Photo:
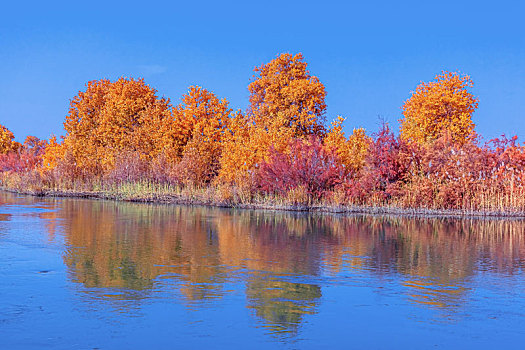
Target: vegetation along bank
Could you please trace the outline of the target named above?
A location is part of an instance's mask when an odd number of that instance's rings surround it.
[[[253,208],[413,214],[525,216],[525,145],[512,136],[485,141],[476,132],[472,116],[478,105],[478,100],[472,93],[473,83],[469,76],[453,72],[442,72],[432,81],[420,84],[403,105],[399,132],[395,133],[386,122],[372,133],[356,127],[349,136],[343,132],[344,118],[340,117],[327,124],[324,85],[308,71],[302,55],[281,54],[270,62],[254,69],[254,75],[249,86],[249,108],[245,111],[234,111],[226,100],[199,86],[191,86],[178,105],[173,105],[142,79],[126,78],[91,81],[72,100],[64,123],[65,135],[44,140],[29,135],[21,145],[6,127],[0,127],[0,184],[4,190],[41,195],[64,195],[172,203],[199,204]]]

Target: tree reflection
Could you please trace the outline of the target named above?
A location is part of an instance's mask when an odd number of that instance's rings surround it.
[[[256,275],[249,280],[246,292],[249,302],[248,307],[253,309],[258,317],[264,319],[271,334],[280,335],[290,333],[295,335],[302,320],[304,314],[315,314],[318,301],[321,296],[321,288],[317,285],[302,283],[287,282],[276,278],[266,278],[262,275]]]
[[[304,282],[304,276],[320,275],[321,259],[320,245],[336,238],[325,234],[320,222],[313,217],[302,214],[269,213],[250,211],[232,211],[227,218],[218,220],[219,246],[223,263],[232,266],[239,266],[254,271],[247,280],[246,294],[248,299],[248,307],[254,310],[256,316],[263,319],[270,333],[277,335],[295,334],[305,314],[315,314],[318,301],[321,296],[321,286]]]
[[[243,286],[247,301],[247,306],[272,334],[295,334],[307,315],[316,313],[321,299],[324,277],[357,274],[379,279],[394,275],[400,291],[408,300],[424,307],[442,310],[447,314],[454,313],[461,308],[470,292],[472,279],[487,270],[508,274],[520,273],[525,266],[525,221],[495,220],[463,220],[419,218],[344,216],[169,206],[82,200],[61,200],[56,202],[60,210],[44,215],[51,235],[55,235],[58,227],[65,235],[67,250],[63,257],[73,280],[89,288],[137,291],[142,293],[129,293],[131,299],[145,298],[167,281],[172,282],[174,296],[188,302],[196,302],[223,297],[232,288],[231,283]],[[117,298],[118,293],[107,292],[104,297]]]
[[[465,295],[470,290],[469,282],[472,277],[486,269],[501,273],[514,274],[525,266],[525,221],[469,219],[469,220],[385,217],[358,217],[342,219],[342,223],[334,233],[344,238],[340,245],[332,248],[329,254],[332,266],[337,270],[341,266],[358,266],[376,275],[383,275],[400,272],[404,277],[402,285],[406,287],[409,300],[425,306],[443,308],[453,311],[464,303]]]
[[[215,296],[220,285],[221,268],[213,233],[213,223],[202,216],[204,212],[181,207],[158,207],[125,203],[80,201],[67,200],[62,206],[62,214],[69,219],[64,224],[67,234],[66,240],[70,248],[64,258],[66,263],[74,272],[74,279],[90,287],[148,289],[153,288],[155,279],[166,274],[175,275],[180,279],[181,293],[191,300],[206,298],[209,292]]]

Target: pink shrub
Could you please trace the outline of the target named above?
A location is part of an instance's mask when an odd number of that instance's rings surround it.
[[[338,160],[335,152],[325,149],[318,138],[312,137],[307,140],[293,139],[290,144],[289,153],[285,153],[277,152],[273,147],[270,151],[269,161],[261,163],[257,178],[256,176],[258,186],[265,192],[277,193],[284,195],[291,190],[300,187],[304,187],[309,195],[315,198],[320,198],[323,194],[332,189],[338,184],[342,182],[344,174],[344,168]]]
[[[496,184],[500,186],[512,184],[514,186],[522,187],[525,186],[525,145],[520,145],[517,136],[515,136],[509,139],[503,135],[501,139],[497,138],[489,141],[484,148],[491,154],[492,167],[491,172],[492,178]]]
[[[105,180],[111,182],[118,183],[138,181],[143,179],[148,178],[148,162],[142,159],[137,152],[124,152],[115,159],[114,168],[105,175]]]
[[[370,146],[369,150],[365,159],[365,165],[360,175],[351,180],[346,184],[349,196],[358,201],[364,201],[371,196],[377,196],[383,199],[387,199],[394,195],[398,194],[400,187],[405,179],[410,165],[414,160],[413,156],[416,154],[407,144],[394,135],[387,124],[383,124],[381,130],[374,135],[374,139]]]
[[[15,150],[0,155],[0,171],[10,171],[18,173],[28,172],[37,168],[41,163],[44,150],[47,143],[45,140],[41,140],[33,136],[28,136],[22,146]]]

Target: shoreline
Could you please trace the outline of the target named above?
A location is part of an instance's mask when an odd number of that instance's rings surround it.
[[[350,215],[389,215],[403,217],[443,218],[466,219],[470,218],[485,219],[506,219],[525,220],[525,212],[499,211],[487,211],[456,209],[403,208],[399,207],[346,205],[341,206],[315,205],[283,205],[268,203],[234,203],[196,199],[197,198],[185,198],[179,195],[159,195],[152,193],[145,196],[125,196],[102,191],[66,191],[60,190],[22,191],[1,186],[0,191],[17,194],[51,198],[76,198],[142,203],[174,205],[197,206],[238,209],[319,213]]]

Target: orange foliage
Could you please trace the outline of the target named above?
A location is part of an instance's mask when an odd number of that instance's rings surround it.
[[[48,145],[46,146],[44,156],[43,154],[42,169],[44,171],[50,171],[56,168],[60,159],[64,159],[65,151],[65,147],[63,143],[58,143],[56,136],[52,136],[48,142]]]
[[[324,141],[324,145],[329,148],[334,150],[339,158],[340,162],[344,165],[347,173],[357,173],[365,165],[365,158],[372,139],[368,136],[363,128],[354,129],[348,140],[342,130],[342,124],[345,119],[342,117],[338,117],[332,124],[332,126],[326,135]]]
[[[219,176],[221,180],[228,182],[246,183],[252,181],[254,173],[259,167],[262,161],[268,161],[270,146],[278,152],[285,152],[288,148],[291,139],[295,137],[305,137],[309,135],[323,136],[326,105],[324,100],[326,94],[323,84],[319,82],[318,78],[310,75],[306,68],[307,64],[303,60],[302,55],[282,54],[267,64],[254,68],[256,73],[255,80],[249,85],[250,97],[250,107],[247,117],[239,113],[231,120],[225,139],[224,147],[229,151],[222,153]]]
[[[175,124],[177,128],[177,135],[181,145],[183,147],[189,142],[193,135],[199,134],[204,138],[203,142],[220,142],[228,123],[232,111],[229,109],[227,99],[220,100],[211,92],[198,86],[191,86],[187,94],[183,96],[181,104],[174,109],[175,120]]]
[[[121,78],[112,83],[108,80],[90,81],[85,92],[79,92],[71,102],[69,113],[64,124],[67,133],[64,139],[64,145],[71,154],[77,167],[81,168],[86,173],[99,176],[112,171],[118,154],[133,151],[143,160],[150,160],[167,148],[173,148],[175,141],[172,124],[171,107],[168,99],[156,97],[156,90],[150,87],[142,80]],[[57,159],[52,155],[48,155],[46,159]],[[56,153],[57,146],[49,148]],[[53,165],[52,161],[47,165]]]
[[[325,120],[324,114],[326,109],[325,98],[326,93],[324,86],[317,77],[311,76],[301,54],[294,55],[288,54],[282,54],[270,62],[254,69],[256,73],[255,79],[248,87],[250,94],[250,114],[258,125],[269,125],[280,113],[286,121],[285,126],[292,128],[296,137],[300,137],[313,134],[320,136],[324,133],[323,124]]]
[[[64,124],[66,135],[60,143],[54,135],[48,142],[29,136],[21,146],[9,130],[0,125],[0,170],[9,178],[14,172],[41,178],[45,186],[87,184],[86,188],[101,178],[112,183],[144,180],[202,186],[219,180],[218,198],[232,198],[242,192],[242,198],[254,198],[253,191],[279,193],[295,203],[306,203],[313,198],[335,203],[486,210],[525,210],[525,146],[517,142],[517,138],[494,140],[481,147],[471,118],[479,102],[469,91],[473,84],[470,77],[444,71],[432,82],[420,84],[404,105],[399,138],[386,124],[371,138],[359,127],[348,138],[343,131],[344,118],[338,117],[327,132],[324,127],[325,93],[323,84],[308,72],[302,55],[282,54],[267,64],[255,68],[256,78],[249,84],[250,104],[247,114],[232,113],[227,101],[198,86],[191,86],[179,105],[172,109],[168,99],[157,97],[157,91],[140,79],[121,78],[114,82],[105,79],[89,82],[86,89],[73,98]]]
[[[174,109],[174,125],[177,142],[177,157],[182,157],[181,164],[176,167],[176,177],[183,177],[195,184],[208,182],[218,173],[219,161],[222,152],[224,135],[228,126],[232,110],[228,107],[228,103],[226,99],[219,100],[213,93],[197,86],[191,86],[188,92],[182,99],[182,103]]]
[[[412,95],[405,103],[403,107],[404,118],[400,119],[401,127],[401,137],[411,143],[424,144],[438,138],[445,132],[451,135],[454,142],[463,143],[474,138],[474,124],[471,117],[478,105],[478,100],[467,90],[474,85],[469,76],[461,76],[457,73],[445,72],[435,77],[435,81],[420,84]]]
[[[221,180],[228,182],[234,182],[241,183],[251,181],[255,171],[260,165],[262,161],[268,161],[269,154],[271,145],[277,152],[283,152],[289,147],[289,142],[293,137],[293,129],[288,126],[285,117],[280,113],[274,118],[268,121],[267,127],[262,127],[251,122],[250,118],[239,113],[230,122],[229,132],[225,134],[225,142],[224,146],[227,151],[223,153],[220,162],[220,171],[219,176]]]
[[[17,149],[20,145],[15,141],[14,140],[14,136],[12,132],[2,125],[0,125],[0,154],[5,154],[10,151]]]

